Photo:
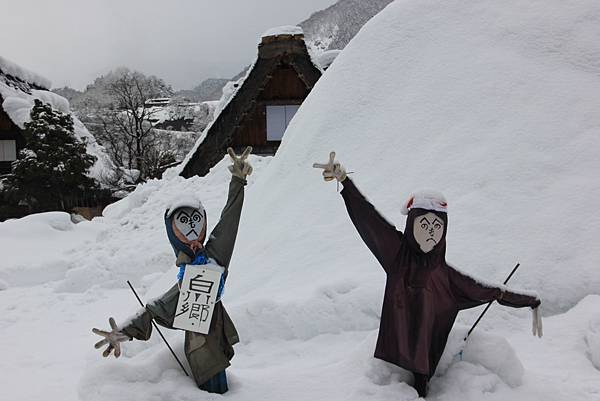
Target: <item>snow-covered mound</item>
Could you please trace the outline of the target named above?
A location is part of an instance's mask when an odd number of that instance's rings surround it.
[[[499,2],[491,1],[396,1],[366,24],[317,84],[289,126],[278,154],[250,192],[233,264],[252,266],[253,281],[232,281],[230,294],[265,293],[272,300],[312,297],[316,288],[347,280],[361,288],[369,285],[376,295],[383,284],[383,272],[355,232],[334,184],[324,183],[311,163],[325,160],[334,149],[358,186],[385,216],[403,230],[404,220],[399,211],[402,203],[413,189],[434,188],[444,192],[449,202],[448,260],[467,272],[500,283],[518,260],[522,265],[510,285],[540,292],[546,314],[567,310],[587,294],[600,293],[600,249],[595,242],[600,233],[600,219],[595,204],[600,195],[598,183],[600,119],[600,41],[600,3],[593,1],[532,3],[518,0]],[[256,237],[256,229],[261,231],[260,242]]]
[[[2,259],[0,263],[0,281],[4,282],[6,287],[28,286],[62,278],[69,267],[64,261],[64,255],[56,252],[56,249],[75,248],[89,244],[89,238],[100,230],[100,225],[85,221],[78,224],[72,223],[69,213],[59,212],[46,212],[48,213],[33,214],[17,220],[10,220],[0,224],[0,242],[2,246]]]

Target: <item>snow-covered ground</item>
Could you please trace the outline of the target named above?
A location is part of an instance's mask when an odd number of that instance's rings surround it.
[[[0,354],[0,399],[19,400],[245,400],[416,400],[407,372],[373,358],[385,274],[352,227],[334,183],[324,183],[311,163],[325,160],[334,149],[358,186],[390,221],[403,230],[400,206],[411,191],[428,186],[444,192],[449,201],[448,260],[469,273],[500,283],[518,260],[522,265],[510,284],[539,292],[543,300],[545,337],[533,338],[529,311],[493,306],[468,342],[460,360],[461,338],[480,310],[461,313],[431,387],[429,400],[600,400],[600,248],[596,245],[600,222],[594,203],[600,198],[598,144],[600,132],[600,3],[590,0],[502,1],[396,1],[369,22],[327,70],[293,120],[275,159],[251,158],[256,170],[250,181],[224,301],[242,337],[229,373],[231,391],[223,396],[202,393],[181,371],[156,334],[149,342],[126,342],[121,360],[104,360],[93,346],[92,327],[107,327],[108,315],[122,321],[138,309],[124,281],[131,280],[145,300],[160,293],[173,282],[176,272],[161,217],[168,200],[185,191],[200,191],[211,225],[215,223],[226,196],[229,174],[224,160],[205,177],[186,180],[177,177],[146,183],[125,199],[106,210],[105,217],[74,225],[62,214],[43,214],[0,224],[2,259],[0,263]],[[182,332],[163,330],[182,359]]]

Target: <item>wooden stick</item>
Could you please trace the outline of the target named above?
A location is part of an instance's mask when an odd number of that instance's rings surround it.
[[[176,355],[171,347],[158,327],[154,321],[153,319],[152,321],[151,321],[154,327],[160,335],[163,340],[178,363],[186,375],[187,376],[189,377],[189,375],[181,362]],[[143,303],[135,290],[129,280],[127,280],[127,282],[130,288],[134,294],[138,301],[142,307],[146,307]]]
[[[488,303],[488,304],[469,331],[468,332],[464,339],[465,342],[482,318],[488,310],[494,301],[492,301]],[[521,263],[517,263],[515,267],[512,270],[509,275],[503,283],[505,286],[507,283],[519,267]]]

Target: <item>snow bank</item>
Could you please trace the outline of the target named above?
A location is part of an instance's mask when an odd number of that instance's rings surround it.
[[[0,261],[0,281],[4,281],[4,288],[18,286],[30,286],[61,278],[70,266],[64,260],[65,256],[60,252],[89,244],[90,237],[101,229],[100,224],[92,224],[86,221],[78,224],[72,223],[69,213],[59,212],[47,212],[49,213],[33,214],[17,220],[9,220],[0,224],[0,242],[2,246],[2,257]]]
[[[26,82],[34,84],[47,89],[51,89],[51,81],[20,66],[0,56],[0,71],[13,76],[22,80]]]
[[[567,310],[587,294],[600,293],[600,251],[595,240],[600,233],[600,215],[593,212],[600,192],[597,182],[600,122],[597,106],[600,102],[600,45],[592,39],[600,35],[599,6],[596,1],[570,2],[556,1],[540,2],[396,1],[366,24],[317,84],[289,126],[277,155],[250,193],[233,264],[252,266],[254,282],[232,282],[229,293],[238,296],[256,291],[266,292],[273,299],[312,297],[314,285],[295,286],[293,294],[288,291],[300,277],[324,285],[357,276],[364,283],[383,283],[383,273],[353,228],[334,184],[324,183],[311,163],[326,161],[330,150],[336,150],[340,161],[352,172],[351,178],[385,216],[403,230],[405,218],[400,215],[401,204],[411,191],[425,187],[441,190],[449,200],[448,259],[463,270],[490,281],[501,282],[518,260],[523,265],[511,281],[512,286],[539,291],[547,314]],[[257,226],[262,230],[259,244],[256,237]]]

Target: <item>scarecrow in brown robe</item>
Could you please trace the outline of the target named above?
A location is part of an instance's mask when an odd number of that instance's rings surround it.
[[[415,377],[415,388],[420,396],[426,396],[429,380],[433,375],[444,350],[448,336],[459,311],[481,305],[494,300],[505,306],[535,308],[533,332],[541,337],[541,323],[537,309],[541,302],[536,296],[510,291],[505,286],[482,283],[451,266],[445,261],[447,220],[447,203],[442,194],[430,191],[413,194],[403,207],[403,214],[407,215],[405,231],[401,232],[380,215],[370,202],[360,193],[339,162],[335,161],[335,153],[331,151],[329,163],[325,164],[314,164],[314,168],[322,168],[324,179],[328,181],[335,179],[344,185],[341,193],[352,221],[361,237],[386,272],[387,277],[375,357],[412,371]]]

